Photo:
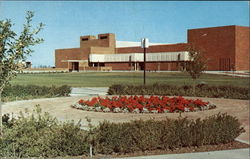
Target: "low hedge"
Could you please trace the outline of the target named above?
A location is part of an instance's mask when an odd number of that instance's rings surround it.
[[[32,85],[28,85],[24,86],[20,85],[15,85],[13,86],[8,86],[4,88],[2,95],[3,99],[9,99],[11,100],[16,98],[23,99],[35,97],[50,97],[65,96],[69,96],[69,95],[71,91],[71,87],[66,85],[64,85],[59,87],[51,86],[51,87]]]
[[[38,107],[37,113],[25,118],[26,115],[20,115],[18,119],[10,119],[9,115],[3,115],[4,134],[2,138],[0,138],[0,157],[26,157],[24,158],[33,157],[45,157],[68,156],[76,156],[83,155],[87,154],[88,150],[88,145],[86,141],[86,137],[87,131],[80,129],[80,124],[76,124],[76,125],[72,122],[67,122],[61,123],[46,113],[42,114]]]
[[[82,130],[79,123],[75,125],[73,122],[68,122],[60,123],[55,119],[48,115],[47,113],[43,114],[37,109],[37,114],[26,117],[26,115],[22,115],[16,119],[10,119],[8,115],[3,115],[4,133],[0,141],[0,157],[45,157],[68,156],[76,156],[83,155],[87,156],[89,152],[89,145],[92,144],[94,149],[94,154],[108,154],[117,153],[121,154],[139,151],[147,151],[159,149],[164,150],[171,150],[183,147],[209,145],[230,143],[231,142],[244,131],[237,118],[231,116],[226,114],[219,114],[208,117],[204,119],[191,120],[186,118],[171,119],[167,119],[159,121],[151,120],[139,120],[123,123],[112,123],[105,121],[100,123],[98,127],[93,127],[89,123],[90,129],[88,130]]]
[[[119,153],[129,153],[137,151],[147,151],[159,149],[174,149],[183,147],[198,146],[206,145],[223,144],[231,142],[245,130],[241,127],[239,122],[236,118],[226,114],[218,114],[202,120],[200,119],[195,120],[191,120],[186,118],[172,119],[168,119],[160,121],[150,120],[146,121],[138,120],[132,122],[124,123],[111,123],[106,121],[101,123],[96,130],[96,143],[97,141],[96,149],[97,153],[110,154],[114,152]]]
[[[250,97],[250,92],[248,88],[235,87],[231,86],[211,86],[204,84],[200,84],[196,85],[194,93],[192,85],[176,86],[164,84],[160,84],[156,83],[157,84],[142,86],[144,85],[113,85],[109,87],[108,94],[111,95],[154,95],[175,96],[192,96],[201,97],[218,98],[222,98],[241,99],[248,100]]]

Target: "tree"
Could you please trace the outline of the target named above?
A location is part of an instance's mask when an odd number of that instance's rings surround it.
[[[30,11],[29,10],[26,14],[26,18],[22,31],[19,36],[12,29],[13,24],[10,19],[4,20],[0,20],[0,136],[2,136],[2,108],[1,95],[5,86],[9,84],[10,80],[16,77],[17,73],[21,71],[22,67],[21,62],[25,60],[33,51],[30,47],[43,42],[43,40],[44,39],[35,37],[41,30],[43,28],[44,24],[40,23],[38,26],[34,27],[31,24],[34,13]]]
[[[196,48],[194,45],[190,45],[187,50],[188,50],[189,54],[189,61],[186,65],[186,70],[184,71],[187,71],[193,80],[193,93],[195,93],[195,89],[196,81],[202,74],[205,71],[207,67],[207,61],[209,61],[205,58],[203,56],[204,51],[201,50]]]

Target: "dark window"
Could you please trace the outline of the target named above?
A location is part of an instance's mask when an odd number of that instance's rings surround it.
[[[82,41],[88,41],[88,38],[82,38]]]
[[[105,65],[105,63],[99,62],[100,63],[96,62],[98,63],[94,63],[93,62],[92,67],[104,67]],[[93,64],[94,64],[94,65],[93,66]]]
[[[100,39],[107,39],[109,37],[105,36],[101,36]]]
[[[180,61],[180,55],[179,53],[177,58],[179,58],[176,60]]]

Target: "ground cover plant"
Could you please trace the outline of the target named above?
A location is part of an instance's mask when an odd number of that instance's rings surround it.
[[[19,74],[16,76],[18,77],[11,81],[11,85],[30,85],[49,86],[56,85],[54,86],[68,85],[72,87],[108,87],[115,84],[139,85],[143,84],[143,72],[74,72],[72,73],[52,73],[30,74]],[[187,73],[177,72],[147,72],[147,84],[151,85],[155,83],[160,83],[178,86],[188,85],[192,85],[193,81]],[[224,85],[242,87],[249,88],[249,79],[247,78],[234,77],[219,75],[207,74],[203,74],[198,80],[197,78],[197,83],[205,83],[210,86]]]
[[[215,105],[208,103],[210,102],[205,102],[199,99],[194,100],[192,99],[186,99],[180,96],[178,97],[174,97],[170,98],[166,96],[152,96],[148,97],[140,96],[129,96],[131,97],[123,96],[116,96],[109,98],[110,97],[103,98],[99,97],[95,97],[90,100],[84,100],[82,99],[72,106],[74,108],[90,111],[104,112],[125,113],[131,112],[134,113],[163,113],[184,112],[199,111],[212,109],[216,107]]]
[[[27,99],[40,98],[44,97],[45,98],[54,97],[65,96],[69,96],[69,95],[71,91],[71,87],[64,85],[59,87],[53,86],[50,87],[46,86],[29,85],[25,86],[19,85],[16,85],[12,86],[8,86],[4,88],[2,95],[2,100],[5,101],[10,101],[18,99]]]
[[[155,83],[157,84],[143,86],[145,85],[113,85],[109,87],[108,94],[111,95],[155,95],[176,96],[188,96],[201,97],[218,98],[222,98],[241,99],[248,100],[250,97],[250,93],[249,88],[245,88],[223,85],[225,86],[210,86],[206,84],[200,84],[196,85],[196,90],[194,93],[192,85],[176,86],[165,84],[161,84]]]

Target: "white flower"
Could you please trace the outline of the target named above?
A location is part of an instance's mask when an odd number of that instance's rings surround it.
[[[142,113],[149,113],[149,110],[147,108],[143,108]]]
[[[95,111],[100,112],[102,111],[101,107],[95,107]]]
[[[121,111],[124,113],[128,113],[130,111],[126,108]]]
[[[140,113],[140,110],[137,108],[132,111],[134,113]]]
[[[105,108],[104,110],[103,108],[103,112],[110,112],[110,109],[109,108]]]
[[[88,110],[89,107],[85,105],[83,106],[82,107],[83,110]]]
[[[170,111],[168,109],[164,109],[164,113],[169,113]]]
[[[149,112],[154,113],[158,113],[158,110],[152,110]]]
[[[190,109],[186,107],[184,108],[184,112],[190,112]]]
[[[121,109],[120,108],[117,108],[113,109],[114,114],[115,113],[117,113],[121,112]]]

